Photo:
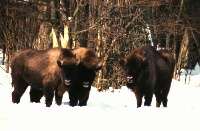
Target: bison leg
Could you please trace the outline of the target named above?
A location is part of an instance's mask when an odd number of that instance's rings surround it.
[[[160,97],[156,97],[156,107],[160,107],[161,103],[161,98]]]
[[[145,95],[145,100],[144,105],[147,106],[151,106],[152,99],[153,95],[153,93],[149,93]]]
[[[71,106],[76,106],[78,103],[78,97],[77,90],[75,90],[75,89],[71,87],[69,91],[69,101],[70,99],[69,104]]]
[[[76,106],[78,102],[78,101],[77,97],[72,95],[69,93],[69,98],[70,100],[69,105],[72,106]]]
[[[88,102],[90,90],[84,90],[86,91],[81,92],[84,94],[80,94],[79,99],[79,104],[77,105],[82,106],[86,106],[87,104],[87,100]],[[92,87],[88,88],[90,89]]]
[[[28,84],[23,80],[19,80],[18,78],[18,80],[13,82],[14,87],[14,91],[12,93],[12,102],[15,103],[19,103],[22,96],[27,88]]]
[[[167,96],[166,98],[162,100],[163,106],[166,107],[167,107],[167,103],[168,101]]]
[[[72,107],[77,105],[78,101],[78,99],[74,98],[70,98],[70,100],[69,105],[72,106]]]
[[[167,107],[168,97],[167,99],[170,88],[170,86],[171,84],[168,85],[167,84],[165,88],[163,88],[162,92],[161,96],[162,94],[162,103],[164,107]],[[171,83],[170,81],[169,83]]]
[[[60,96],[58,93],[58,90],[56,90],[55,95],[55,100],[57,105],[61,105],[62,103],[62,101],[63,95]]]
[[[142,96],[137,95],[136,100],[137,98],[137,108],[140,107],[141,107],[142,103]]]
[[[46,107],[50,107],[52,104],[53,99],[54,95],[54,92],[52,88],[51,87],[47,87],[44,89],[44,93],[45,99]]]
[[[87,104],[87,100],[89,99],[80,101],[79,100],[79,104],[77,105],[82,106],[86,106]]]
[[[136,97],[137,103],[137,108],[141,107],[142,103],[142,99],[143,95],[141,93],[138,89],[135,89],[134,92]]]
[[[160,107],[161,103],[161,98],[162,100],[161,95],[161,94],[160,90],[156,90],[155,94],[156,100],[156,107]]]
[[[40,99],[42,98],[43,94],[43,93],[42,89],[34,87],[31,87],[30,92],[30,101],[33,102],[40,103]]]
[[[79,104],[77,105],[82,106],[86,106],[87,104],[88,99],[89,97],[89,93],[87,93],[87,94],[83,99],[79,100]]]

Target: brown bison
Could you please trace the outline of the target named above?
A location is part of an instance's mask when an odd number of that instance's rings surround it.
[[[53,48],[55,49],[49,49],[41,51],[31,50],[33,49],[28,49],[21,51],[18,53],[16,53],[11,62],[11,69],[12,85],[14,86],[14,90],[12,93],[12,102],[15,103],[19,103],[21,97],[27,88],[27,86],[31,86],[30,94],[31,96],[31,102],[39,102],[40,99],[44,94],[45,98],[45,102],[47,107],[51,106],[54,94],[55,91],[55,95],[57,104],[61,104],[58,102],[63,98],[58,95],[59,89],[63,86],[70,86],[71,82],[73,78],[74,72],[78,63],[77,58],[76,60],[75,56],[71,50],[67,49]]]
[[[60,86],[59,89],[58,93],[56,94],[58,99],[57,103],[61,104],[62,102],[62,97],[66,90],[68,92],[69,96],[69,101],[70,99],[69,105],[71,106],[75,106],[77,105],[82,106],[86,106],[89,97],[91,86],[95,78],[96,74],[97,71],[102,68],[102,63],[96,55],[94,51],[88,48],[86,48],[81,47],[73,50],[73,54],[74,53],[79,64],[77,65],[73,75],[72,74],[73,79],[70,86]],[[30,95],[32,99],[34,99],[39,102],[42,95],[42,93],[40,90],[36,90],[36,88],[31,87]]]
[[[145,46],[140,48],[134,49],[132,53],[123,60],[120,62],[122,63],[124,68],[127,75],[127,87],[131,89],[135,94],[137,101],[137,107],[141,107],[142,103],[143,96],[145,100],[144,105],[146,106],[150,106],[152,101],[153,94],[155,94],[156,100],[156,106],[160,108],[161,102],[165,108],[166,106],[167,108],[167,103],[168,99],[167,98],[170,88],[173,75],[174,65],[175,65],[175,61],[173,57],[170,52],[166,50],[162,50],[158,51],[153,48],[153,47],[149,46]]]

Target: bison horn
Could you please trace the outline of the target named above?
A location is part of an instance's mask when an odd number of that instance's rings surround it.
[[[63,63],[63,60],[58,60],[57,63],[59,67],[62,67]]]

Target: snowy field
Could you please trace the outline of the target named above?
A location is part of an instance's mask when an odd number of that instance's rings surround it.
[[[195,72],[193,71],[189,84],[184,84],[184,76],[182,76],[180,81],[173,80],[171,89],[168,98],[169,100],[167,108],[155,108],[155,97],[153,100],[151,107],[146,107],[136,108],[136,101],[133,93],[125,87],[121,89],[112,91],[108,90],[103,92],[99,92],[94,88],[92,88],[90,97],[88,102],[88,106],[84,107],[70,107],[67,103],[69,100],[66,92],[62,105],[58,107],[55,103],[49,108],[45,107],[44,98],[42,100],[39,104],[29,102],[29,88],[24,94],[19,104],[13,104],[11,101],[11,96],[12,88],[10,75],[0,68],[0,131],[71,131],[140,131],[200,131],[200,70],[198,65]]]

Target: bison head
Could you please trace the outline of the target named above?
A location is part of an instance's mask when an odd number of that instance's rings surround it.
[[[71,50],[66,49],[62,49],[61,52],[61,54],[58,60],[57,59],[57,63],[61,70],[61,77],[62,81],[66,86],[70,86],[71,84],[71,82],[75,77],[76,72],[77,68],[78,63],[79,65],[79,60],[76,59],[76,57]]]
[[[128,88],[132,88],[136,86],[138,81],[138,80],[142,74],[142,71],[143,73],[145,67],[147,64],[145,51],[140,49],[139,47],[138,49],[134,49],[132,53],[124,59],[120,60],[120,63],[123,67],[126,75],[127,85]]]
[[[74,53],[76,54],[76,58],[79,60],[78,71],[78,81],[81,83],[82,87],[86,88],[90,87],[95,78],[96,74],[96,72],[102,68],[102,64],[103,66],[101,59],[97,57],[95,53],[92,49],[80,47],[81,48],[74,49]]]

